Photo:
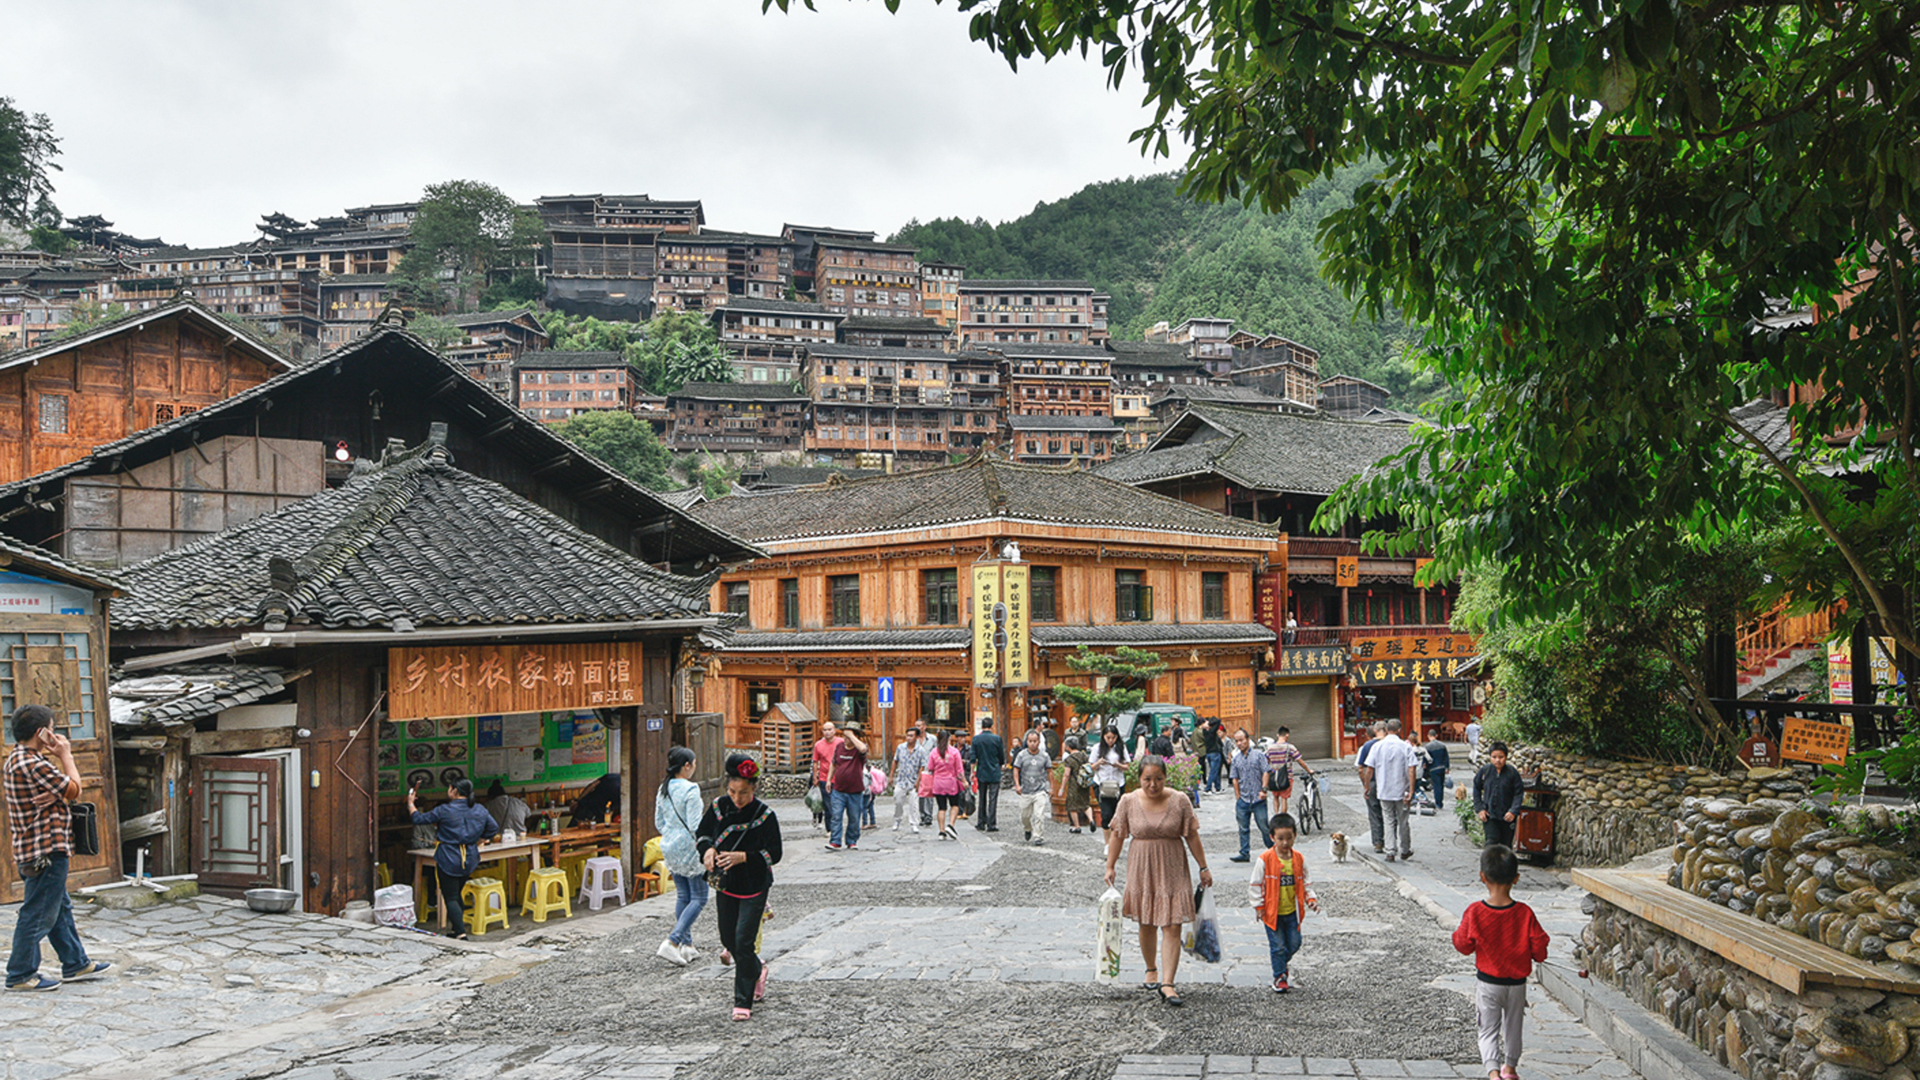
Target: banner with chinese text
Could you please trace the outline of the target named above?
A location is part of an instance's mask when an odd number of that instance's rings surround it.
[[[637,642],[577,644],[479,644],[438,647],[405,647],[389,649],[388,710],[391,721],[636,705],[642,701],[641,645]]]
[[[1347,674],[1348,655],[1346,646],[1335,645],[1331,646],[1305,646],[1284,648],[1281,653],[1279,666],[1273,672],[1276,676],[1285,677],[1325,675],[1334,676]]]
[[[993,609],[1000,600],[1000,566],[997,562],[972,566],[972,631],[973,675],[975,685],[984,688],[994,688],[998,672]]]

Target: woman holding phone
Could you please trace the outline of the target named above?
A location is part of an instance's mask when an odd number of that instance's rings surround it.
[[[717,893],[716,910],[720,940],[734,964],[733,1021],[749,1021],[753,1004],[764,997],[767,979],[766,967],[757,954],[756,943],[773,881],[772,866],[782,858],[780,823],[771,807],[757,798],[758,763],[747,754],[735,752],[725,760],[726,793],[713,802],[697,827],[699,856]]]

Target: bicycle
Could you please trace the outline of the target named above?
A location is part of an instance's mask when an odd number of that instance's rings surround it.
[[[1304,778],[1296,777],[1295,786],[1297,790],[1295,816],[1300,832],[1304,835],[1317,828],[1324,830],[1324,814],[1321,789],[1321,778],[1316,774],[1309,773]]]

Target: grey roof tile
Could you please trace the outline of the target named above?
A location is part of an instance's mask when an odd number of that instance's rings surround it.
[[[696,518],[716,528],[756,542],[851,534],[868,534],[995,518],[1020,519],[1070,525],[1100,525],[1164,530],[1200,536],[1275,537],[1276,527],[1225,515],[1151,493],[1073,467],[1018,464],[979,455],[960,464],[813,487],[735,496],[703,503],[689,511]]]
[[[264,700],[286,688],[288,670],[255,665],[191,665],[156,673],[115,679],[108,686],[111,722],[116,725],[134,727],[190,724],[199,719],[214,716],[227,709]]]
[[[1196,402],[1169,426],[1148,452],[1126,455],[1095,468],[1098,475],[1128,484],[1143,484],[1179,476],[1213,472],[1246,489],[1325,495],[1409,444],[1410,426],[1347,420]]]
[[[453,468],[443,447],[427,445],[358,474],[344,484],[195,543],[124,569],[129,593],[112,608],[113,625],[124,630],[268,625],[270,600],[285,604],[288,625],[311,628],[488,625],[638,620],[705,616],[711,578],[682,578],[656,569],[495,484]],[[268,561],[276,556],[292,562],[296,581],[290,593],[276,593],[270,582]]]
[[[740,631],[733,634],[727,646],[728,652],[854,649],[946,650],[966,648],[970,637],[965,627],[934,627],[906,629],[834,629],[807,631]]]
[[[1138,646],[1182,646],[1208,644],[1257,644],[1275,640],[1275,632],[1261,624],[1216,622],[1172,624],[1147,622],[1131,622],[1097,626],[1057,625],[1043,624],[1032,628],[1033,643],[1039,648],[1072,648],[1083,644],[1092,647],[1121,645]]]

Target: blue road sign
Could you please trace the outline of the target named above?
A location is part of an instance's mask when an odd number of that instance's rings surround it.
[[[894,681],[892,677],[880,677],[878,681],[878,706],[884,708],[891,708],[894,704]]]

